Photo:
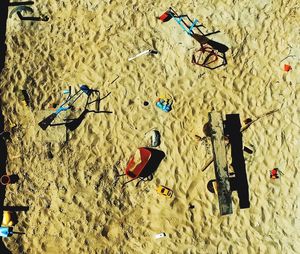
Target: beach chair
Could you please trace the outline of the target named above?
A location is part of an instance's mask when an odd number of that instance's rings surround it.
[[[152,155],[152,152],[148,149],[144,147],[140,147],[142,148],[138,148],[137,152],[135,154],[131,156],[127,165],[125,169],[125,173],[117,176],[118,178],[122,176],[127,176],[131,179],[123,184],[122,187],[123,187],[128,183],[134,180],[139,179],[140,179],[136,185],[137,187],[141,180],[142,181],[150,180],[152,179],[152,175],[147,175],[143,174],[143,171],[147,165]]]

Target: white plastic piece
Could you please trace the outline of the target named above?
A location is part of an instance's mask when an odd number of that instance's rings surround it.
[[[167,236],[166,235],[163,231],[162,233],[156,234],[155,233],[154,238],[159,239]]]
[[[152,51],[150,50],[146,50],[128,59],[128,61],[134,60],[134,59],[146,54],[148,54]]]

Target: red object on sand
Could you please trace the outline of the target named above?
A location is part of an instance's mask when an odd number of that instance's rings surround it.
[[[159,18],[162,22],[168,21],[168,20],[170,17],[169,11],[166,11],[166,12],[162,14]]]
[[[132,155],[129,161],[125,170],[125,174],[129,176],[130,178],[134,179],[138,177],[145,167],[151,157],[151,151],[145,148],[138,148],[139,152],[138,151],[138,156]]]
[[[290,65],[286,64],[284,64],[284,71],[288,72],[293,69],[292,68]]]
[[[275,168],[271,170],[270,174],[270,178],[274,179],[279,178],[278,173],[278,168]]]

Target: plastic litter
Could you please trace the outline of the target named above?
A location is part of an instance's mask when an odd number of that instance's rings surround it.
[[[271,179],[275,179],[279,178],[281,174],[284,174],[277,168],[275,168],[271,170],[270,173],[270,177]]]
[[[160,98],[158,98],[156,102],[156,106],[165,112],[170,112],[172,109],[172,102],[169,102],[169,100],[165,101],[164,99]]]
[[[12,229],[11,227],[0,227],[0,237],[8,237],[12,235],[13,234]]]
[[[141,56],[149,54],[158,54],[158,51],[157,50],[149,49],[150,50],[146,50],[128,59],[128,61],[131,61]]]
[[[292,68],[289,64],[288,64],[284,64],[284,71],[288,72],[293,69]]]
[[[155,234],[154,237],[156,239],[158,239],[166,237],[166,233],[162,232],[163,233]]]

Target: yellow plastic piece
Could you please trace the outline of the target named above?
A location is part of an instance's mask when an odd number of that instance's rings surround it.
[[[173,194],[173,191],[169,188],[165,186],[161,185],[157,188],[157,192],[160,194],[169,198],[171,198]]]
[[[10,227],[14,225],[14,223],[12,219],[12,213],[8,211],[3,211],[3,218],[1,226],[8,227]]]

